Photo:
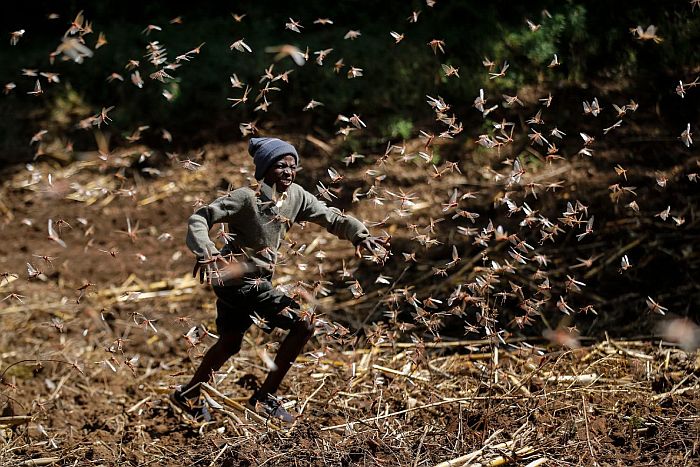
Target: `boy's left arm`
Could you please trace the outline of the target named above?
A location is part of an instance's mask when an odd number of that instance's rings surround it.
[[[302,196],[301,205],[296,221],[311,221],[327,229],[326,230],[340,238],[351,241],[356,248],[356,255],[360,255],[361,249],[365,249],[371,251],[383,245],[377,237],[371,236],[366,226],[359,220],[334,208],[329,207],[324,203],[307,191],[302,189]]]

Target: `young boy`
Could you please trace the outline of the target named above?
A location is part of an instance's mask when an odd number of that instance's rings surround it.
[[[201,283],[205,280],[212,285],[217,297],[217,329],[220,336],[217,342],[208,350],[190,382],[171,395],[172,402],[196,418],[210,419],[203,405],[195,403],[199,400],[200,383],[205,382],[232,356],[240,350],[244,334],[255,320],[263,320],[271,330],[276,327],[289,330],[277,353],[274,366],[261,386],[250,398],[248,405],[255,410],[287,422],[294,420],[273,395],[314,330],[312,323],[297,316],[298,303],[278,289],[273,287],[271,281],[281,242],[293,222],[309,221],[319,224],[338,237],[349,240],[356,246],[356,255],[363,249],[371,251],[382,245],[377,238],[370,235],[366,227],[358,220],[328,207],[313,195],[294,182],[299,159],[296,149],[289,143],[276,138],[251,138],[248,150],[254,161],[256,180],[261,181],[257,192],[249,188],[239,188],[199,209],[190,217],[186,242],[197,258],[193,274],[199,272]],[[209,236],[209,231],[216,223],[228,223],[229,231],[226,245],[219,251]],[[226,260],[242,254],[247,258],[243,261]]]

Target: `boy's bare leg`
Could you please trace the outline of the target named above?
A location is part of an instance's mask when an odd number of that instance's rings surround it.
[[[226,361],[240,350],[245,331],[229,333],[227,335],[222,334],[219,339],[205,354],[200,364],[190,382],[186,385],[182,387],[181,392],[186,398],[191,399],[198,398],[200,393],[200,384],[209,380],[213,373],[219,370]]]
[[[260,388],[256,393],[256,397],[260,397],[275,393],[279,387],[284,377],[297,357],[303,349],[306,343],[313,334],[314,330],[313,324],[305,321],[301,321],[294,327],[290,330],[288,334],[282,342],[275,359],[276,369],[270,372]]]

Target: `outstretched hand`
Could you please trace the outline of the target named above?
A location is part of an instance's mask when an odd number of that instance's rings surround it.
[[[382,251],[380,250],[388,251],[390,244],[390,237],[386,238],[373,236],[369,236],[356,245],[355,254],[358,258],[362,256],[363,250],[370,254],[375,255],[377,251]]]
[[[222,285],[233,280],[240,279],[245,274],[253,270],[253,266],[246,262],[240,262],[230,261],[220,255],[214,255],[210,258],[198,259],[194,266],[193,273],[193,277],[199,276],[200,283],[204,283],[218,285]]]

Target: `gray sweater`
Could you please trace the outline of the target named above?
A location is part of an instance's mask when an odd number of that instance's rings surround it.
[[[186,244],[199,259],[207,257],[207,251],[211,254],[244,253],[264,271],[269,270],[262,275],[270,275],[277,261],[278,251],[282,240],[293,223],[297,222],[310,221],[320,225],[339,238],[350,240],[355,246],[370,234],[364,224],[351,216],[343,214],[337,208],[331,208],[297,184],[292,184],[285,193],[273,200],[272,188],[261,182],[259,194],[247,187],[237,189],[207,205],[200,208],[189,217]],[[208,235],[210,230],[216,223],[228,223],[229,237],[225,246],[220,252]]]

